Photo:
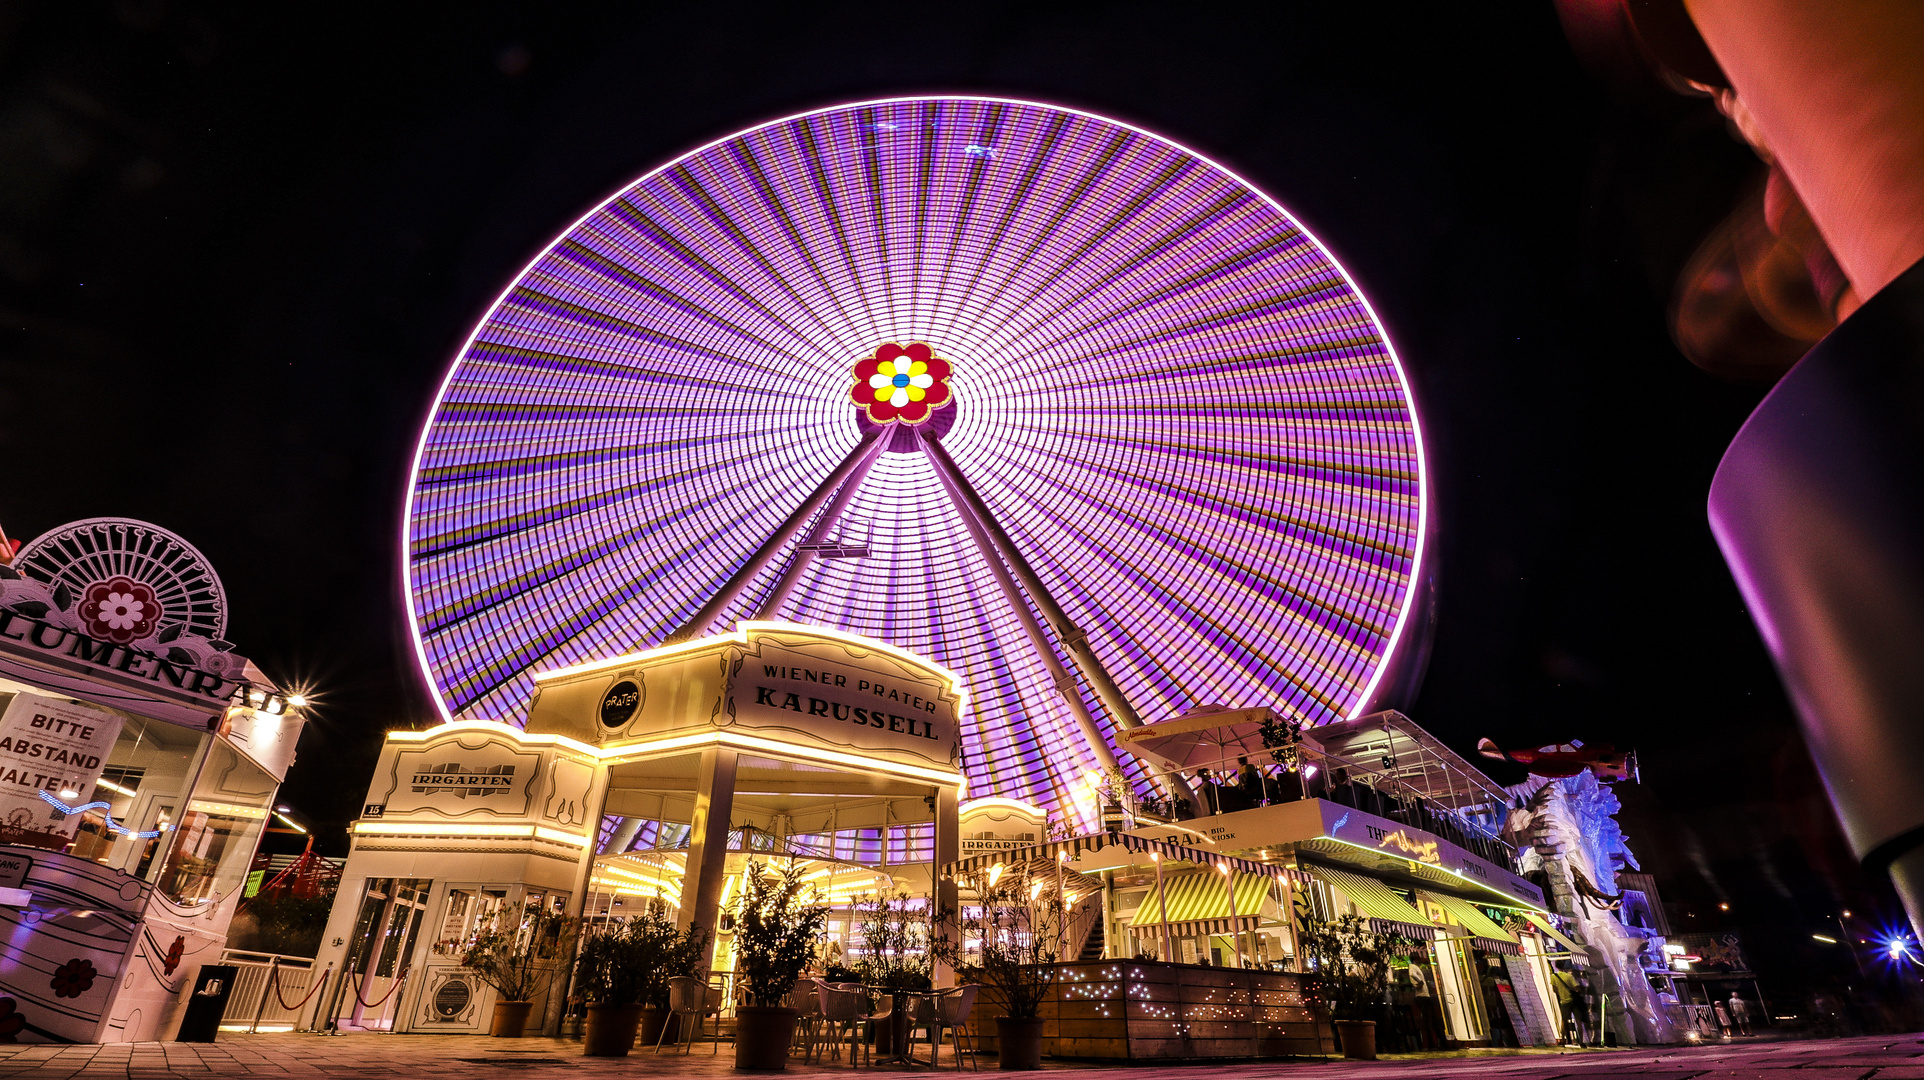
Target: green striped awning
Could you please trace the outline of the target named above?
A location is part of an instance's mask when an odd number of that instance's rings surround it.
[[[1429,940],[1435,937],[1435,929],[1417,910],[1381,882],[1359,874],[1317,865],[1304,866],[1311,875],[1323,881],[1351,901],[1361,914],[1382,930],[1395,932],[1420,940]]]
[[[1169,924],[1173,932],[1181,926],[1194,933],[1229,933],[1248,928],[1266,912],[1275,918],[1278,909],[1269,892],[1274,880],[1270,875],[1236,874],[1236,921],[1232,927],[1224,876],[1219,871],[1192,871],[1165,876],[1161,901],[1153,883],[1131,920],[1131,929],[1160,926],[1162,922],[1162,900],[1166,900]]]
[[[1479,945],[1489,951],[1513,953],[1518,951],[1518,944],[1515,936],[1485,915],[1470,901],[1445,894],[1419,891],[1418,895],[1442,908],[1451,918],[1474,938],[1480,939]]]
[[[1556,929],[1548,917],[1534,912],[1526,911],[1522,914],[1540,930],[1556,941],[1562,944],[1573,954],[1579,957],[1587,956],[1586,948]]]

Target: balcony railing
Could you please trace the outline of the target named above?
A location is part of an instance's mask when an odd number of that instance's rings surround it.
[[[1515,873],[1516,848],[1496,835],[1506,810],[1500,803],[1467,801],[1488,796],[1484,785],[1464,784],[1460,791],[1452,790],[1458,809],[1443,806],[1397,774],[1393,767],[1337,757],[1299,743],[1262,754],[1228,758],[1197,771],[1189,780],[1203,805],[1183,809],[1149,799],[1138,808],[1138,817],[1172,820],[1204,817],[1304,799],[1321,799],[1347,806],[1433,834]]]

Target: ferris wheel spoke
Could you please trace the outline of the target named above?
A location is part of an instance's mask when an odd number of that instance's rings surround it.
[[[717,591],[701,609],[662,643],[669,644],[685,641],[707,630],[728,607],[737,601],[754,579],[766,569],[780,551],[822,507],[824,503],[860,469],[864,469],[887,446],[890,429],[878,428],[871,431],[767,538]]]

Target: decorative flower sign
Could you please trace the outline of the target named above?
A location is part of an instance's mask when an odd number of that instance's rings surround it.
[[[79,609],[89,635],[123,645],[151,636],[156,630],[162,610],[150,585],[123,576],[117,576],[88,586]]]
[[[56,997],[77,997],[91,989],[98,973],[89,959],[76,958],[62,965],[54,971],[50,986],[54,990]]]
[[[947,382],[951,374],[950,362],[935,355],[929,345],[917,341],[906,346],[889,341],[878,347],[874,354],[857,362],[854,367],[854,383],[849,394],[855,404],[866,410],[869,420],[879,425],[899,421],[912,425],[927,422],[934,410],[952,404],[952,394]]]

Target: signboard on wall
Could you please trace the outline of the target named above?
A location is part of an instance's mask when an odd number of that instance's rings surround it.
[[[490,735],[468,731],[417,744],[389,743],[364,804],[380,804],[382,817],[392,818],[425,812],[438,817],[520,818],[530,816],[534,787],[543,757],[541,751],[524,749]]]
[[[72,840],[83,817],[82,806],[99,813],[106,806],[91,806],[95,785],[122,727],[122,717],[104,710],[27,692],[16,693],[0,715],[0,841],[58,849]],[[60,796],[62,789],[77,793],[71,797]]]
[[[795,635],[794,641],[778,641],[776,632],[750,632],[749,649],[729,684],[729,701],[737,726],[777,731],[797,731],[852,752],[907,757],[940,768],[955,768],[960,757],[957,718],[958,698],[946,681],[890,655],[825,636]]]

